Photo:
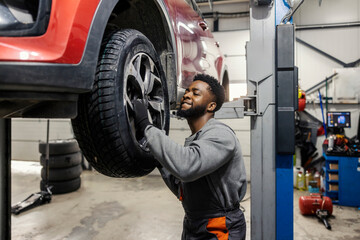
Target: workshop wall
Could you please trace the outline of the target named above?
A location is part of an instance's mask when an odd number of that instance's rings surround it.
[[[249,2],[246,0],[231,0],[233,1],[214,2],[212,10],[208,3],[204,3],[198,4],[208,24],[209,28],[212,32],[222,31],[231,31],[248,30],[250,25],[249,10]],[[217,18],[215,17],[218,16],[218,29],[216,29],[214,22]],[[213,13],[211,17],[209,17],[210,13]]]
[[[247,41],[249,41],[249,30],[240,30],[242,31],[222,32],[217,32],[213,33],[214,37],[220,44],[221,50],[225,56],[225,60],[228,71],[230,82],[230,100],[244,96],[247,94],[246,79],[246,53],[245,46]],[[233,43],[236,42],[236,44]]]
[[[12,141],[11,145],[12,157],[13,160],[38,161],[40,160],[39,147],[39,142],[41,141],[46,142],[47,130],[47,119],[12,119]],[[49,139],[66,139],[73,138],[73,134],[71,124],[69,120],[65,119],[51,119],[50,122]]]
[[[296,30],[296,37],[334,57],[345,63],[353,62],[360,59],[360,26],[355,27],[323,29],[305,30]],[[294,18],[297,28],[308,25],[322,25],[344,23],[350,24],[355,22],[359,23],[360,19],[360,1],[348,0],[337,1],[333,0],[321,1],[320,7],[318,1],[305,1],[295,14]],[[299,75],[300,87],[305,90],[333,74],[335,68],[343,67],[342,65],[326,57],[298,42],[296,44],[296,65],[299,66]]]

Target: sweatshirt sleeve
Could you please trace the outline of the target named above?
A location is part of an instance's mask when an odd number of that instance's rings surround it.
[[[145,135],[148,141],[148,147],[157,160],[174,176],[184,182],[190,182],[202,177],[216,170],[232,158],[234,152],[236,141],[234,136],[230,129],[220,128],[211,129],[202,134],[201,138],[192,142],[189,146],[182,146],[176,143],[167,136],[160,130],[154,127],[148,127],[145,131]]]

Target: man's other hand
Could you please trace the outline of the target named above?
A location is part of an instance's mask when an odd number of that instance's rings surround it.
[[[148,112],[146,107],[140,99],[137,99],[132,102],[134,109],[134,114],[135,126],[139,133],[143,135],[146,127],[151,124],[148,118]]]

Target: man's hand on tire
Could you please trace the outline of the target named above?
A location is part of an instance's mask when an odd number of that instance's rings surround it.
[[[134,114],[135,126],[137,130],[138,130],[140,134],[144,135],[145,128],[149,125],[151,125],[151,124],[148,118],[148,113],[147,109],[143,103],[140,99],[137,99],[132,102],[134,109]]]

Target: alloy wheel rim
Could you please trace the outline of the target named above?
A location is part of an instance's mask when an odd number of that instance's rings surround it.
[[[146,144],[146,139],[143,134],[136,131],[134,117],[134,108],[132,102],[139,99],[144,103],[147,109],[149,120],[154,126],[160,129],[164,129],[165,121],[165,102],[162,81],[161,83],[160,73],[151,57],[145,53],[137,53],[130,61],[130,63],[125,67],[124,84],[124,90],[123,97],[128,120],[132,135],[136,140],[142,149],[148,151]]]

